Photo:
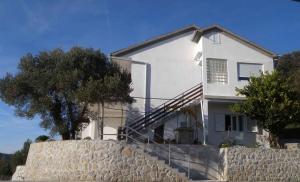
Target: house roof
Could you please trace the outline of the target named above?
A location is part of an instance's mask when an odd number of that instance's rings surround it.
[[[276,54],[246,39],[241,37],[234,33],[233,33],[226,29],[218,25],[213,25],[206,28],[201,29],[201,28],[195,25],[191,25],[162,35],[142,42],[117,51],[111,53],[111,57],[112,56],[120,57],[133,52],[152,45],[160,42],[177,36],[191,31],[196,31],[195,35],[194,36],[193,41],[197,42],[200,40],[201,36],[205,34],[215,30],[223,32],[234,39],[263,53],[266,55],[273,57],[276,57]]]
[[[172,38],[177,36],[191,31],[199,30],[201,29],[197,26],[195,25],[191,25],[186,27],[185,27],[159,36],[151,39],[146,40],[140,43],[135,44],[126,48],[116,51],[111,53],[111,56],[122,56],[127,54],[138,50],[149,46],[165,40]]]
[[[271,51],[264,48],[258,45],[257,44],[250,41],[224,28],[219,25],[213,25],[211,26],[210,26],[201,30],[197,30],[196,34],[195,33],[195,38],[198,37],[199,37],[200,40],[201,35],[203,35],[210,32],[215,30],[220,31],[226,34],[234,39],[251,47],[267,55],[272,57],[276,57],[278,55]],[[200,34],[200,36],[198,35],[197,34]]]

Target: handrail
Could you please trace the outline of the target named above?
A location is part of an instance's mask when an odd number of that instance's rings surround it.
[[[167,152],[167,160],[165,155],[160,156],[166,159],[169,165],[176,163],[171,163],[171,157],[172,153],[171,148],[171,142],[166,140],[162,137],[153,132],[153,136],[161,138],[163,140],[164,144],[168,143],[168,148],[163,147],[153,139],[151,139],[149,135],[144,134],[139,131],[148,127],[149,126],[154,124],[162,118],[167,116],[177,110],[177,109],[185,106],[192,101],[199,98],[203,95],[203,87],[202,83],[200,83],[178,95],[173,99],[166,102],[151,110],[151,112],[144,115],[133,120],[134,122],[124,126],[123,127],[119,136],[125,137],[127,143],[129,138],[133,142],[137,144],[145,144],[145,140],[141,138],[147,139],[148,144],[152,143],[154,148],[150,152],[156,152],[157,157],[159,157],[157,151],[160,147],[160,150]],[[190,156],[186,152],[178,154],[184,156],[184,161],[187,162],[187,167],[178,165],[176,167],[182,169],[187,172],[188,179],[190,176]],[[189,157],[186,161],[186,154]],[[141,139],[142,141],[136,140]],[[143,150],[145,151],[145,147]]]
[[[171,111],[169,110],[170,108],[172,112],[173,111],[178,108],[181,107],[177,105],[182,105],[180,106],[186,105],[186,104],[200,96],[203,92],[202,84],[198,85],[196,86],[198,87],[192,87],[195,89],[190,90],[190,92],[185,95],[182,95],[179,99],[175,100],[172,100],[170,103],[169,101],[163,104],[162,103],[163,107],[157,107],[157,109],[155,111],[148,114],[137,120],[136,121],[136,122],[130,124],[129,126],[133,128],[135,128],[136,125],[141,124],[141,122],[146,123],[146,121],[149,121],[154,119],[160,115],[164,113],[168,113]],[[192,97],[194,99],[189,99]],[[200,91],[201,92],[196,92],[196,91]],[[159,119],[161,118],[160,116]],[[166,109],[167,107],[167,111]],[[163,116],[165,116],[164,114]],[[196,97],[193,97],[194,96]],[[174,108],[175,106],[175,109]]]
[[[138,120],[134,123],[131,125],[133,125],[138,122],[143,120],[143,119],[152,115],[159,112],[160,111],[166,109],[164,108],[169,108],[169,106],[174,105],[175,105],[179,102],[182,102],[182,98],[186,97],[186,96],[191,94],[195,92],[196,91],[202,87],[198,87],[200,88],[197,88],[193,90],[186,95],[182,95],[179,100],[174,100],[169,103],[165,103],[164,102],[163,107],[156,107],[157,109],[155,111],[145,115],[144,117]]]
[[[160,144],[151,139],[150,138],[150,137],[143,134],[139,132],[134,129],[127,126],[124,126],[125,128],[130,130],[136,133],[139,137],[143,137],[148,139],[147,144],[152,144],[155,146],[154,149],[155,152],[157,157],[159,156],[155,148],[160,146],[163,144]],[[165,147],[161,148],[160,149],[168,153],[167,156],[168,159],[167,160],[169,166],[171,166],[171,162],[172,156],[171,158],[172,153],[171,148],[171,142],[169,141],[167,141],[168,149],[163,148]],[[181,169],[185,171],[186,171],[188,178],[190,178],[190,158],[188,155],[188,161],[187,159],[188,165],[187,163],[187,168],[183,167],[184,166],[179,166],[177,165],[176,167]],[[127,133],[125,134],[120,134],[121,136],[125,136],[126,138],[127,143],[128,141],[127,137],[128,138],[129,138],[133,141],[138,144],[142,144],[140,141],[136,140],[136,138],[129,136],[127,131]],[[183,154],[184,158],[186,158],[187,153],[185,152],[179,154]],[[155,135],[158,135],[154,133],[152,133]],[[162,138],[161,136],[158,137]],[[144,150],[145,152],[145,147]],[[164,141],[166,141],[165,139]],[[185,159],[184,161],[186,161]]]
[[[198,97],[202,95],[202,92],[201,92],[197,94],[194,94],[190,97],[192,98],[185,99],[182,103],[182,105],[180,105],[178,104],[172,107],[170,107],[170,110],[163,112],[158,113],[151,118],[150,118],[143,123],[145,123],[144,127],[143,125],[139,125],[135,127],[133,127],[137,130],[141,129],[142,128],[146,127],[154,123],[158,120],[168,115],[175,110],[185,105]],[[135,121],[135,125],[129,125],[132,127],[138,124],[141,124],[141,121],[137,121],[136,123]],[[152,120],[154,121],[151,121]]]
[[[149,111],[149,112],[153,112],[152,111],[157,109],[166,104],[168,104],[168,102],[171,102],[178,99],[182,97],[182,95],[183,95],[188,92],[197,87],[203,87],[203,85],[204,84],[200,83],[187,90],[179,94],[166,102],[165,102],[150,110]],[[147,114],[145,114],[141,116],[135,118],[134,120],[136,120],[146,117]]]

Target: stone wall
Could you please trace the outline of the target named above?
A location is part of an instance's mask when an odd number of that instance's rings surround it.
[[[253,148],[237,147],[233,147],[231,148],[221,149],[221,154],[224,158],[221,162],[223,166],[223,171],[224,179],[230,181],[300,181],[300,150],[274,149]]]
[[[31,145],[24,172],[24,179],[30,181],[45,181],[49,180],[54,181],[58,180],[59,181],[188,181],[184,174],[180,173],[156,158],[142,152],[142,151],[130,147],[123,142],[113,141],[97,141],[99,140],[87,141],[81,140],[79,141],[66,141],[52,142],[36,143]]]
[[[11,180],[14,181],[22,181],[24,180],[25,170],[25,166],[17,166],[15,173],[13,175]]]

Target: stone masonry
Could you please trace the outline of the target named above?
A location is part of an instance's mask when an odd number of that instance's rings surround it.
[[[233,181],[300,181],[300,150],[274,149],[256,148],[234,147],[229,148],[221,149],[220,153],[223,155],[223,172],[224,180]]]
[[[13,176],[18,176],[19,180],[23,179],[27,181],[112,181],[170,181],[175,182],[188,181],[184,174],[180,173],[156,158],[130,147],[123,142],[115,141],[102,141],[98,140],[90,141],[81,140],[77,141],[61,141],[37,143],[31,145],[25,168],[22,170],[23,178],[16,174]]]

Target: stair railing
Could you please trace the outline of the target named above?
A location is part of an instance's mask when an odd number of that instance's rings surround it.
[[[128,125],[132,128],[135,128],[136,130],[140,130],[147,127],[147,126],[151,125],[157,121],[168,115],[178,109],[201,96],[203,93],[202,84],[199,84],[177,96],[173,99],[162,104],[155,109],[151,109],[154,110],[154,111],[141,117],[134,122]]]
[[[172,145],[170,141],[164,140],[164,138],[154,133],[152,134],[163,139],[164,143],[165,144],[160,144],[150,138],[150,136],[143,134],[140,132],[128,126],[124,126],[125,130],[127,131],[125,134],[121,133],[120,135],[124,136],[127,143],[133,143],[139,145],[136,147],[139,147],[145,152],[151,155],[151,150],[149,145],[151,144],[153,148],[155,154],[157,158],[161,157],[163,157],[158,154],[158,149],[162,150],[167,153],[167,159],[165,159],[165,160],[170,167],[173,168],[172,165],[172,154],[174,154],[171,149],[171,145]],[[187,177],[190,178],[190,158],[189,154],[185,152],[180,152],[182,153],[176,153],[184,156],[184,160],[187,164],[187,168],[177,165],[175,165],[177,169],[180,169],[186,173]],[[131,137],[133,136],[128,135],[129,131],[134,132],[136,137]],[[146,143],[145,140],[140,141],[136,138],[142,138],[146,139]],[[167,145],[167,149],[163,147],[160,147],[163,145]],[[144,145],[141,148],[140,145]]]

